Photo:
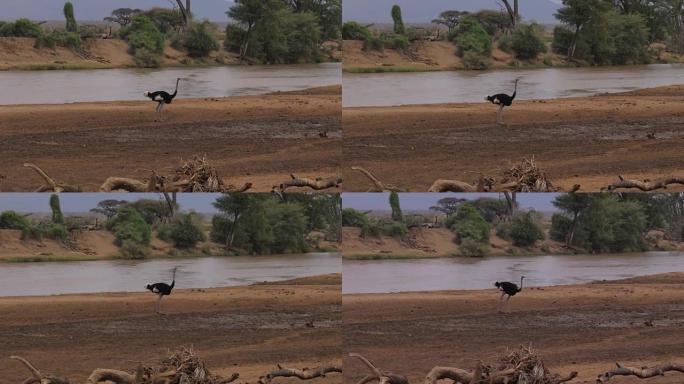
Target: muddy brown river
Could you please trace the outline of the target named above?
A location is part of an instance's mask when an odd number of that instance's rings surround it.
[[[656,64],[643,66],[570,68],[555,68],[519,70],[465,71],[451,71],[404,73],[359,74],[343,73],[343,107],[389,106],[416,104],[483,102],[485,96],[498,93],[512,94],[514,78],[520,78],[517,98],[522,100],[527,99],[548,99],[587,96],[607,92],[621,92],[644,88],[680,84],[684,84],[684,64]]]
[[[341,267],[341,255],[336,253],[312,253],[303,254],[268,256],[218,257],[179,259],[161,259],[140,261],[117,260],[75,262],[15,263],[0,263],[0,296],[35,296],[76,293],[117,292],[129,292],[144,291],[147,283],[164,282],[170,283],[173,268],[177,266],[176,289],[197,288],[224,287],[285,280],[325,274],[340,273]]]
[[[357,260],[343,260],[343,293],[383,293],[413,291],[460,290],[493,288],[494,281],[511,281],[519,283],[521,275],[527,276],[523,285],[532,286],[544,286],[577,284],[603,280],[612,280],[663,273],[684,271],[684,252],[651,252],[615,255],[560,255],[516,257],[460,258],[361,261]]]
[[[165,90],[173,92],[177,77],[182,79],[179,88],[179,98],[190,98],[256,95],[281,91],[295,91],[315,87],[341,84],[341,67],[339,63],[320,64],[253,66],[225,66],[190,68],[131,69],[75,70],[41,71],[0,71],[0,104],[59,104],[66,103],[123,100],[145,100],[143,93],[147,91]]]

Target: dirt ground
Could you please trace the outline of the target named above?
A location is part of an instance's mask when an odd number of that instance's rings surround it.
[[[163,121],[158,121],[152,102],[124,102],[80,103],[61,105],[34,105],[0,106],[0,141],[4,144],[0,156],[0,192],[23,192],[36,190],[43,183],[38,175],[21,166],[27,162],[35,163],[59,182],[80,185],[84,191],[96,191],[109,175],[147,179],[152,169],[163,175],[168,175],[181,164],[181,160],[204,154],[228,184],[241,185],[246,182],[254,183],[253,192],[270,191],[273,186],[289,178],[290,173],[305,177],[328,177],[338,174],[341,154],[341,86],[330,86],[292,94],[283,93],[259,96],[193,99],[179,99],[165,109]],[[319,136],[327,131],[327,137]]]
[[[3,383],[19,383],[28,376],[28,371],[18,363],[8,359],[8,355],[19,355],[29,359],[42,371],[69,377],[72,383],[82,383],[95,368],[132,369],[140,362],[154,364],[182,346],[193,346],[198,355],[205,359],[211,372],[227,376],[234,372],[240,373],[239,383],[255,383],[259,376],[274,369],[277,363],[300,368],[341,361],[341,275],[327,275],[277,283],[233,288],[178,290],[163,301],[162,308],[166,315],[153,314],[155,296],[149,293],[127,293],[38,297],[0,298],[0,339],[3,347],[0,362]],[[331,374],[325,378],[313,380],[312,383],[341,383],[341,374]],[[295,383],[299,380],[276,379],[275,383]],[[313,322],[313,328],[307,326],[306,322]]]
[[[496,308],[499,295],[495,289],[474,291],[356,295],[343,295],[345,352],[361,353],[385,370],[406,375],[411,382],[420,382],[433,366],[450,366],[472,370],[479,360],[491,361],[510,348],[530,345],[539,352],[552,372],[563,374],[578,370],[580,377],[571,383],[595,383],[599,373],[614,368],[616,361],[639,367],[669,361],[684,363],[684,308],[681,303],[684,299],[684,273],[673,273],[620,281],[578,285],[525,289],[512,299],[507,314],[497,314]],[[641,383],[660,384],[682,383],[683,374],[671,373],[665,376],[644,380],[617,378],[610,382],[625,384]],[[367,369],[357,361],[345,358],[345,382],[352,383],[367,373]]]
[[[504,170],[519,162],[522,158],[534,156],[537,163],[556,185],[568,189],[578,183],[585,192],[597,191],[615,181],[618,175],[638,179],[652,179],[670,174],[682,175],[684,171],[684,132],[681,128],[684,123],[684,86],[670,86],[626,93],[551,100],[518,101],[504,113],[506,127],[495,124],[497,106],[486,103],[443,104],[388,107],[347,108],[343,110],[345,165],[343,171],[345,191],[366,191],[373,186],[366,177],[350,169],[351,165],[365,167],[383,181],[414,191],[426,191],[436,179],[456,179],[472,183],[480,173],[501,178]],[[648,134],[655,134],[655,139],[648,139]],[[684,190],[678,186],[669,191]]]

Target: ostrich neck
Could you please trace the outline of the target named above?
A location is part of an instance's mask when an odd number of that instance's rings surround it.
[[[515,84],[514,91],[512,95],[512,98],[516,98],[515,97],[517,93],[517,89],[518,81],[516,81]]]
[[[178,87],[180,79],[177,79],[177,81],[174,93],[171,95],[175,97],[177,95]]]
[[[518,291],[522,291],[523,287],[523,279],[525,278],[521,277],[520,282],[520,289],[519,287]]]

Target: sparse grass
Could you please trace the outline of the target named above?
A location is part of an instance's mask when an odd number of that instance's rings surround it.
[[[423,66],[379,66],[377,67],[357,67],[343,68],[343,72],[350,73],[396,73],[419,72],[432,72],[441,71],[445,69]]]
[[[453,257],[453,255],[432,255],[412,253],[383,253],[379,254],[343,254],[343,259],[352,260],[397,260],[420,259],[433,259],[447,257]]]

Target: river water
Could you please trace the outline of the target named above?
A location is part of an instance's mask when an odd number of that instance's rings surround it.
[[[158,259],[138,261],[128,260],[117,260],[73,262],[17,263],[0,263],[0,296],[25,296],[79,293],[114,292],[129,292],[144,291],[146,283],[171,282],[173,267],[178,266],[175,287],[179,289],[221,287],[244,285],[267,281],[271,282],[324,274],[341,273],[341,255],[334,253],[303,254],[270,256],[214,257],[179,259]]]
[[[512,94],[514,78],[520,78],[520,82],[517,97],[522,100],[527,99],[546,99],[585,96],[608,92],[622,92],[642,88],[679,84],[684,84],[684,64],[655,64],[643,66],[563,68],[555,68],[520,70],[460,71],[420,72],[415,73],[343,74],[343,106],[348,107],[377,106],[391,106],[413,104],[484,102],[485,96],[498,93]]]
[[[139,69],[68,70],[46,71],[0,71],[0,104],[57,104],[77,102],[124,100],[144,100],[143,92],[148,91],[164,90],[173,92],[177,78],[183,78],[179,87],[179,98],[217,97],[245,95],[257,95],[279,91],[294,91],[308,88],[341,84],[341,67],[339,63],[319,64],[258,66],[220,66],[185,68]]]
[[[494,281],[510,281],[519,283],[521,275],[527,276],[523,284],[530,286],[542,286],[576,284],[602,280],[611,280],[671,272],[684,271],[684,252],[652,252],[614,255],[554,255],[544,256],[469,258],[453,258],[367,261],[345,260],[343,264],[343,293],[383,293],[409,291],[462,290],[494,288]]]

